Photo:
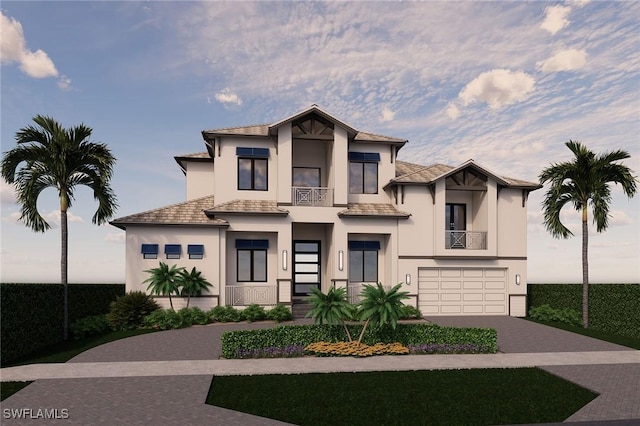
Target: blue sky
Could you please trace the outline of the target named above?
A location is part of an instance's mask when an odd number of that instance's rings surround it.
[[[276,122],[314,103],[357,129],[409,139],[399,158],[423,164],[442,163],[457,165],[471,158],[499,174],[537,182],[538,173],[552,162],[570,160],[570,152],[563,144],[570,139],[579,140],[596,152],[625,148],[633,157],[625,162],[638,174],[640,163],[640,2],[631,2],[319,2],[1,2],[1,151],[15,147],[14,134],[37,114],[51,115],[68,127],[83,122],[94,129],[92,140],[107,143],[118,160],[112,184],[119,201],[118,217],[185,200],[185,182],[173,156],[205,150],[200,133],[203,129]],[[69,276],[71,282],[124,282],[124,232],[114,227],[90,224],[96,205],[89,190],[79,190],[70,213],[70,253]],[[59,280],[60,228],[37,235],[15,220],[19,215],[11,187],[1,183],[1,282],[54,282]],[[609,231],[590,237],[590,273],[593,282],[640,282],[640,195],[629,202],[620,189],[614,188]],[[578,236],[567,240],[555,240],[543,229],[540,203],[544,193],[542,189],[529,196],[528,256],[530,282],[581,282],[579,215],[567,210],[564,221]],[[55,224],[58,205],[54,190],[42,194],[38,209]]]

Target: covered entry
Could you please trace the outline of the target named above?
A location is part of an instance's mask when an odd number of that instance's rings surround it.
[[[424,315],[508,315],[507,302],[507,269],[503,268],[419,268],[418,273],[419,299],[419,308]]]

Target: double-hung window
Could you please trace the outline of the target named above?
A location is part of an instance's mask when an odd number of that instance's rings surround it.
[[[378,254],[381,244],[377,241],[349,241],[349,281],[354,282],[378,282]]]
[[[252,240],[236,239],[237,261],[237,282],[267,282],[267,262],[268,240]]]
[[[259,190],[264,191],[268,190],[268,164],[269,150],[265,148],[247,148],[237,147],[236,151],[238,159],[238,190]]]
[[[349,186],[351,194],[378,194],[378,163],[380,160],[380,153],[349,152]]]

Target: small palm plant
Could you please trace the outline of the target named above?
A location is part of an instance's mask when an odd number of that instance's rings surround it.
[[[149,273],[150,277],[143,282],[143,284],[149,283],[147,290],[150,290],[152,294],[168,296],[172,311],[174,309],[171,297],[173,293],[178,294],[179,286],[178,280],[180,272],[184,270],[184,268],[178,268],[175,264],[169,268],[167,264],[160,262],[158,267],[143,271]]]
[[[358,344],[360,344],[368,326],[372,322],[380,327],[389,324],[395,330],[397,322],[402,313],[403,307],[402,300],[407,299],[408,292],[403,292],[399,291],[402,283],[398,284],[387,291],[384,288],[380,282],[375,285],[365,284],[360,296],[361,300],[357,314],[358,318],[365,321],[365,323],[358,339]]]
[[[186,306],[188,309],[190,302],[190,296],[200,296],[203,290],[207,290],[209,288],[214,286],[205,279],[200,271],[198,271],[194,266],[190,272],[188,272],[184,269],[179,272],[177,279],[177,284],[180,289],[180,294],[182,297],[187,296],[187,302]]]
[[[333,285],[326,294],[322,293],[318,288],[313,288],[310,295],[306,300],[312,305],[312,309],[307,313],[306,317],[312,317],[317,325],[325,323],[332,325],[342,324],[346,333],[349,342],[351,342],[352,338],[345,321],[353,318],[355,311],[355,307],[348,302],[347,294],[345,288],[337,288]]]

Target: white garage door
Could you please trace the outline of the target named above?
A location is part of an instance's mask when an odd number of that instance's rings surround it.
[[[424,315],[496,315],[507,314],[507,269],[483,268],[419,268],[419,308]]]

